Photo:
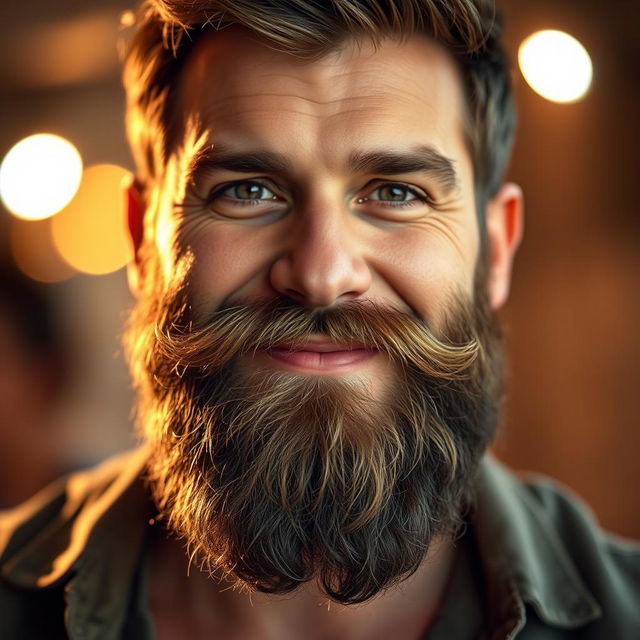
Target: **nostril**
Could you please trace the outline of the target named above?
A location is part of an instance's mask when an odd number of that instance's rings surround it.
[[[308,307],[329,307],[339,300],[343,301],[359,297],[366,293],[371,283],[371,275],[364,260],[358,256],[344,255],[344,252],[319,252],[316,246],[314,251],[307,244],[289,253],[279,256],[271,266],[269,274],[270,285],[277,292]]]
[[[291,288],[287,288],[285,289],[284,290],[284,294],[290,297],[295,299],[300,300],[304,299],[305,297],[303,293],[295,289]]]

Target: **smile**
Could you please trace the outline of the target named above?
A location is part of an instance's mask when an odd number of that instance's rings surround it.
[[[274,364],[282,368],[298,372],[347,373],[356,369],[361,365],[379,354],[377,350],[355,345],[344,345],[327,342],[318,342],[310,341],[302,345],[278,345],[267,350],[266,353]]]

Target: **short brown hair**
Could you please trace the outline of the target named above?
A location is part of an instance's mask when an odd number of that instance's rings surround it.
[[[480,216],[486,202],[501,185],[509,157],[515,126],[515,112],[510,85],[509,64],[500,42],[501,28],[492,0],[143,0],[135,33],[125,62],[124,79],[128,104],[127,130],[141,182],[145,184],[158,178],[182,131],[174,112],[176,78],[195,43],[206,33],[231,25],[242,26],[262,36],[275,48],[297,56],[313,59],[336,48],[348,37],[368,38],[375,44],[388,35],[408,36],[417,33],[424,33],[447,48],[459,65],[467,97],[467,137],[474,164],[476,199]]]

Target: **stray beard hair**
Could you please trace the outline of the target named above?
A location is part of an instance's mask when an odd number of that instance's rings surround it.
[[[494,435],[502,389],[502,337],[499,325],[487,301],[485,270],[478,267],[473,301],[461,294],[452,297],[436,336],[423,319],[368,301],[354,301],[321,310],[307,308],[285,299],[238,301],[217,310],[197,326],[191,321],[185,286],[176,286],[170,295],[141,296],[131,315],[126,340],[130,366],[138,394],[138,425],[151,450],[148,477],[153,497],[170,530],[182,538],[210,573],[232,579],[237,585],[269,593],[286,593],[315,578],[327,597],[344,604],[362,603],[417,571],[436,535],[456,533],[473,501],[473,486],[478,463]],[[360,379],[300,375],[258,367],[241,367],[238,362],[279,343],[301,343],[313,333],[341,343],[352,342],[387,354],[393,374],[381,397],[373,397]]]

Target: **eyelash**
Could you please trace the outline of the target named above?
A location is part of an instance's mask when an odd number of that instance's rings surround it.
[[[414,195],[414,199],[405,201],[377,200],[373,200],[366,196],[357,199],[356,202],[361,203],[368,201],[389,208],[408,208],[420,204],[426,204],[430,206],[434,204],[432,198],[427,194],[405,183],[399,182],[384,182],[376,185],[374,189],[369,192],[370,194],[380,189],[392,187],[398,187],[404,190],[409,194]]]
[[[377,206],[396,209],[412,207],[419,203],[434,206],[434,201],[429,195],[418,190],[405,183],[399,182],[383,182],[377,184],[374,189],[370,190],[369,194],[386,187],[398,187],[415,197],[414,199],[405,201],[373,200],[368,196],[360,197],[356,201],[359,205],[366,201],[371,202],[375,202]],[[218,198],[223,196],[224,192],[241,185],[245,185],[249,184],[258,185],[270,191],[275,192],[269,185],[265,184],[258,179],[251,180],[237,181],[222,186],[213,192],[207,199],[207,203],[211,204]],[[227,197],[234,200],[234,206],[258,206],[273,200],[271,199],[238,199],[227,196]]]
[[[207,199],[207,204],[211,204],[219,197],[223,196],[224,192],[241,185],[245,185],[249,184],[254,185],[258,185],[265,189],[273,192],[276,191],[266,184],[257,179],[252,180],[245,180],[228,183],[222,186],[209,195]],[[257,206],[273,200],[271,199],[237,199],[226,196],[227,197],[234,200],[235,205],[239,204],[241,206]]]

